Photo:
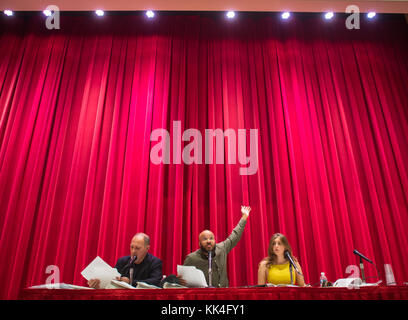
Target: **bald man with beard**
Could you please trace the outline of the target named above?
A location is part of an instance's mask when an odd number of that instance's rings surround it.
[[[229,283],[227,273],[227,254],[233,249],[240,239],[244,230],[251,208],[249,207],[241,206],[241,210],[242,216],[239,222],[227,239],[220,243],[216,243],[214,234],[209,230],[202,231],[199,236],[199,242],[200,248],[194,252],[190,253],[186,258],[184,262],[184,266],[194,266],[203,271],[208,285],[209,281],[209,272],[208,253],[212,251],[212,287],[228,287]]]

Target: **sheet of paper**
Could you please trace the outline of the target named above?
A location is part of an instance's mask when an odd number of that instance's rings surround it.
[[[136,288],[139,289],[161,289],[161,288],[144,282],[140,281],[138,281],[137,284]]]
[[[111,280],[111,285],[106,288],[110,288],[115,289],[119,288],[124,289],[122,288],[130,289],[134,289],[136,288],[127,283],[123,281],[113,280]]]
[[[379,282],[373,283],[363,283],[359,286],[361,287],[370,286],[379,286],[382,282],[382,280],[377,281]]]
[[[188,288],[188,287],[180,285],[176,283],[165,282],[163,285],[163,289],[170,289],[168,288],[172,289],[174,288],[178,289],[183,288]]]
[[[203,272],[195,267],[193,266],[185,266],[177,265],[177,271],[178,275],[182,277],[186,282],[188,287],[206,287],[208,286]]]
[[[362,280],[359,278],[341,278],[343,279],[338,279],[333,285],[333,287],[353,287],[353,286],[357,287],[361,285],[362,284]]]
[[[49,284],[37,285],[29,287],[29,289],[89,289],[93,290],[93,288],[86,287],[69,284],[61,283],[51,283],[53,284]]]
[[[112,279],[115,279],[121,275],[117,270],[117,269],[110,266],[103,260],[98,256],[80,273],[86,280],[95,279],[100,279],[100,288],[106,288],[110,283]]]

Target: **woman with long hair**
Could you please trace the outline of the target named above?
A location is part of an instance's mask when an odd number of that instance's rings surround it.
[[[280,233],[275,233],[269,241],[268,256],[261,261],[258,268],[258,285],[263,285],[270,283],[277,285],[284,284],[296,284],[299,286],[305,286],[304,278],[302,274],[302,271],[297,259],[292,254],[292,250],[286,237]],[[290,262],[285,255],[285,250],[289,253],[299,272],[298,274],[293,267],[290,267]]]

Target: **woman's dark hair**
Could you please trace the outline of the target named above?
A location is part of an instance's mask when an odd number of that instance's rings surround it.
[[[269,243],[268,252],[268,256],[263,260],[266,261],[266,266],[268,269],[271,265],[276,264],[277,260],[277,256],[275,254],[273,250],[273,244],[276,239],[279,239],[282,243],[286,251],[287,250],[288,251],[295,261],[297,263],[297,259],[293,256],[291,247],[286,236],[280,233],[275,233],[271,238]]]

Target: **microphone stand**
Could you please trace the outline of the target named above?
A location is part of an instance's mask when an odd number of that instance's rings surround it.
[[[212,251],[208,252],[208,266],[209,282],[209,287],[213,287],[212,284],[212,252],[210,252]]]
[[[290,261],[289,265],[289,269],[290,275],[291,285],[293,285],[293,281],[292,268],[292,264]]]
[[[131,266],[129,271],[130,285],[133,286],[133,276],[134,270],[132,266]]]
[[[377,283],[381,283],[382,281],[380,277],[380,273],[375,263],[369,259],[365,257],[355,249],[353,252],[354,254],[359,256],[360,262],[360,269],[362,276],[362,283],[366,283],[366,279],[364,271],[363,259],[372,264],[373,264],[377,271],[377,277],[379,282]]]
[[[129,263],[128,262],[129,270],[129,275],[130,285],[133,286],[133,275],[134,271],[133,267],[134,265],[134,261],[135,261],[137,257],[135,255],[132,259],[132,256],[131,259]]]
[[[366,279],[364,271],[363,259],[360,256],[360,269],[362,277],[362,283],[366,283]]]

